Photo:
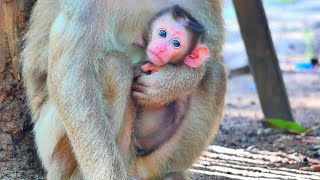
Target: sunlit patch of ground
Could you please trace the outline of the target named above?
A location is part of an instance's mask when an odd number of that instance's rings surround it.
[[[193,179],[245,179],[243,180],[252,179],[293,179],[316,180],[320,178],[320,172],[313,172],[305,170],[300,170],[284,167],[283,164],[293,165],[301,163],[301,162],[305,157],[298,153],[293,155],[282,152],[273,152],[256,149],[247,150],[241,149],[232,149],[219,146],[210,146],[200,159],[194,165],[189,171]],[[320,160],[314,159],[309,159],[309,161],[320,163]]]

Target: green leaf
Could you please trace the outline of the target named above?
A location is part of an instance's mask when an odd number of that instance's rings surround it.
[[[272,118],[273,119],[268,119],[267,122],[276,128],[278,128],[278,129],[287,131],[292,132],[297,132],[302,133],[306,131],[306,128],[296,123],[291,121],[287,121],[282,119]]]

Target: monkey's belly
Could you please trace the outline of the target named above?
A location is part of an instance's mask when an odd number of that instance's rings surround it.
[[[64,128],[61,122],[60,123],[58,112],[53,102],[49,100],[41,107],[41,110],[39,118],[38,120],[37,118],[34,128],[35,139],[39,156],[40,157],[45,168],[48,169],[50,164],[53,152],[56,145],[65,132]]]
[[[145,156],[151,153],[164,144],[172,137],[180,126],[182,122],[189,107],[189,99],[184,100],[177,100],[163,107],[155,109],[143,109],[139,116],[137,117],[136,121],[135,134],[135,138],[136,148],[138,156]]]

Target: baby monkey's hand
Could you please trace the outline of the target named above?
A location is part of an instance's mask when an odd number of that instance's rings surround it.
[[[150,72],[152,73],[158,71],[160,68],[160,66],[158,66],[150,62],[147,62],[147,63],[141,66],[141,71],[144,73],[150,73]]]

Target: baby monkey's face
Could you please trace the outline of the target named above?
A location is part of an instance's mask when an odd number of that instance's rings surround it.
[[[170,15],[163,15],[157,19],[152,23],[151,30],[149,36],[149,41],[147,49],[148,60],[157,65],[163,65],[169,62],[176,62],[183,59],[189,49],[190,40],[191,40],[189,33],[184,26],[182,21],[177,21],[173,19]]]

